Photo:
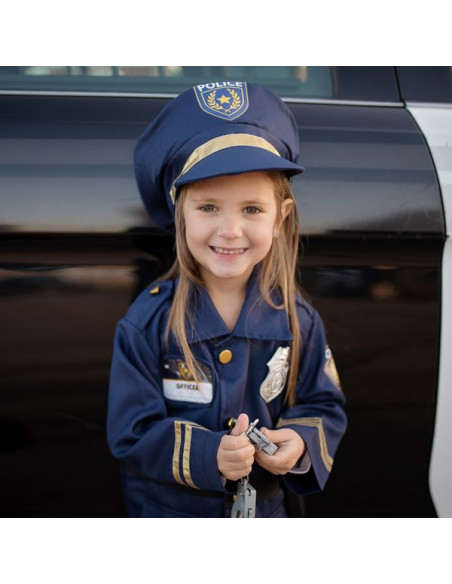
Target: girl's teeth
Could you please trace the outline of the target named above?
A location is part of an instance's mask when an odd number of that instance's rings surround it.
[[[215,252],[218,253],[228,255],[236,255],[240,254],[244,252],[244,249],[234,249],[214,248]]]

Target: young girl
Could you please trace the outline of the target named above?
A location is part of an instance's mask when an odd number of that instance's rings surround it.
[[[191,88],[172,101],[141,136],[134,155],[137,183],[146,209],[164,229],[175,230],[177,258],[169,274],[143,291],[117,326],[111,375],[107,431],[110,450],[122,463],[123,488],[130,517],[230,517],[238,481],[247,475],[257,494],[256,517],[287,517],[286,493],[308,494],[322,489],[331,471],[334,455],[345,428],[344,399],[319,315],[302,299],[295,285],[299,228],[297,209],[290,187],[289,177],[304,170],[297,165],[298,135],[292,113],[278,97],[264,88],[244,83],[221,82]],[[274,455],[256,449],[244,433],[257,417],[262,433],[279,447]]]

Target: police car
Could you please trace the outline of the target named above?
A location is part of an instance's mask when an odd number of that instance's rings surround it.
[[[119,483],[119,470],[106,447],[105,424],[108,381],[115,324],[139,292],[173,263],[173,240],[155,225],[143,209],[134,178],[133,152],[138,136],[168,101],[187,87],[221,83],[261,82],[282,96],[295,115],[301,136],[300,162],[307,170],[292,183],[302,218],[300,281],[306,297],[322,315],[347,401],[349,425],[324,492],[305,498],[306,517],[452,517],[452,472],[450,466],[452,391],[452,365],[446,356],[452,351],[452,249],[450,238],[452,219],[452,75],[450,67],[0,67],[0,219],[1,402],[0,427],[2,496],[0,515],[34,517],[120,517],[125,514]]]

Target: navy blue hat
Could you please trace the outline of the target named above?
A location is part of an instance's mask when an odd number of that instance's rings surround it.
[[[280,98],[264,87],[243,82],[218,82],[199,85],[184,92],[170,102],[141,135],[135,149],[134,158],[136,179],[145,208],[153,219],[166,230],[174,229],[174,204],[178,190],[182,185],[222,175],[240,174],[247,172],[269,170],[285,171],[289,176],[303,172],[303,168],[297,165],[299,140],[294,116]]]

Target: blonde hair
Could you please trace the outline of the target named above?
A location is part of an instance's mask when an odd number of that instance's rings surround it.
[[[299,220],[297,207],[291,190],[289,181],[284,173],[275,171],[265,173],[272,179],[277,205],[277,213],[276,224],[279,228],[280,235],[274,238],[267,256],[262,260],[259,275],[259,288],[263,298],[269,305],[278,310],[285,310],[293,338],[290,354],[289,375],[287,385],[286,398],[290,406],[294,404],[301,342],[301,335],[296,306],[296,295],[300,293],[296,281],[296,273],[299,239]],[[192,315],[189,309],[195,285],[203,285],[197,264],[186,245],[185,230],[185,223],[182,210],[185,191],[184,187],[176,201],[175,210],[176,244],[176,260],[168,273],[164,275],[163,279],[179,278],[170,313],[166,333],[166,341],[171,331],[179,344],[188,368],[196,381],[199,382],[199,370],[187,338],[186,327],[187,319],[191,321]],[[282,202],[287,199],[294,201],[290,211],[284,219],[281,214]],[[273,293],[280,293],[283,302],[277,306],[272,299]]]

